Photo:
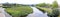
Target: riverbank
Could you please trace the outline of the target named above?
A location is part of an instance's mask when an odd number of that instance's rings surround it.
[[[58,9],[54,9],[42,7],[37,6],[38,9],[41,10],[45,10],[42,12],[47,12],[48,13],[48,17],[49,16],[52,17],[50,16],[55,17],[60,17],[59,10]]]
[[[50,8],[41,7],[37,6],[38,9],[40,10],[44,10],[44,12],[51,13],[52,13],[52,9]]]
[[[33,9],[33,13],[28,15],[27,17],[48,17],[47,14],[45,14],[40,10],[35,7],[30,7]]]

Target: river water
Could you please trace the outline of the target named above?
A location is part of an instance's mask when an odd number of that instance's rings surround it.
[[[5,10],[5,8],[0,8],[0,13],[4,15],[2,16],[1,14],[0,16],[3,17],[3,16],[8,17],[12,17],[12,16],[8,14]]]
[[[46,12],[44,15],[44,13],[35,7],[30,7],[33,9],[33,13],[29,14],[27,14],[29,15],[25,17],[48,17]]]
[[[32,13],[25,17],[48,17],[46,12],[44,15],[44,13],[35,7],[30,7],[33,9],[33,13]],[[0,8],[0,13],[4,14],[5,16],[6,17],[13,17],[7,13],[4,8]]]

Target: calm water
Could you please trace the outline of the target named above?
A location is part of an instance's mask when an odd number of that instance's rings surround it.
[[[4,14],[5,16],[6,17],[13,17],[11,16],[6,12],[4,8],[0,8],[0,13]]]
[[[48,17],[46,12],[44,15],[43,12],[39,10],[35,7],[30,7],[33,9],[33,13],[32,13],[25,17]],[[5,12],[4,8],[0,8],[0,12],[4,14],[5,16],[6,17],[13,17],[11,16],[7,13]]]
[[[30,14],[26,17],[48,17],[46,12],[45,15],[43,12],[39,10],[35,7],[30,7],[33,9],[33,13]]]

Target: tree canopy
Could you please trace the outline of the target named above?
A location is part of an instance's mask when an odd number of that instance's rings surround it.
[[[58,4],[57,1],[54,1],[52,5],[53,8],[58,8]]]

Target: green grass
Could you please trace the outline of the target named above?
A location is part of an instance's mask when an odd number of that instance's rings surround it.
[[[32,13],[33,10],[31,10],[33,9],[28,6],[19,6],[21,7],[16,7],[6,8],[6,11],[11,15],[14,17],[22,17],[27,15],[31,13]]]
[[[52,9],[48,8],[42,7],[37,6],[37,8],[41,9],[48,13],[48,14],[52,13]]]

